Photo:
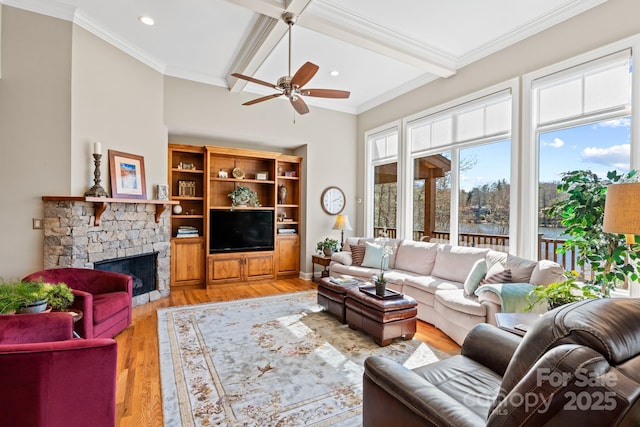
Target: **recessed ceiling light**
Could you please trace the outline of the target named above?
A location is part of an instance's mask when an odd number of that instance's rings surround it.
[[[338,76],[340,74],[338,70],[334,70],[330,72],[330,75],[333,76]]]
[[[153,26],[155,23],[153,19],[151,17],[142,15],[144,16],[142,16],[138,17],[139,21],[146,25],[151,26]]]

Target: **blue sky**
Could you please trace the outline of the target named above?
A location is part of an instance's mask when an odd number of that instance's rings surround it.
[[[540,153],[540,181],[545,182],[559,182],[561,172],[582,169],[588,169],[603,177],[611,170],[625,172],[629,170],[630,146],[630,118],[625,118],[596,124],[592,124],[541,134],[539,147]],[[466,190],[502,179],[509,181],[510,154],[509,141],[461,150],[461,160],[473,156],[477,161],[473,168],[461,173],[461,187]]]

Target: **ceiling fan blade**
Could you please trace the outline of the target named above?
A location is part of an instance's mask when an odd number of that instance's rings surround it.
[[[282,93],[278,93],[276,94],[268,95],[263,97],[257,98],[244,103],[241,105],[252,105],[261,102],[278,97],[282,95]]]
[[[290,97],[290,101],[295,110],[301,115],[305,114],[309,112],[309,108],[308,107],[300,95],[295,97]]]
[[[291,80],[291,85],[297,85],[298,87],[302,87],[312,79],[317,72],[319,68],[318,66],[310,62],[307,62],[301,66],[295,74]]]
[[[302,89],[302,94],[306,96],[318,97],[329,98],[349,98],[350,94],[349,91],[329,89]]]
[[[276,89],[278,89],[278,87],[271,83],[247,76],[237,73],[233,73],[230,75],[236,78],[241,79],[242,79],[247,81],[265,86]]]

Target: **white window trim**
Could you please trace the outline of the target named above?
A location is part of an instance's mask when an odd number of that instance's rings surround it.
[[[363,232],[365,237],[377,237],[373,235],[374,224],[373,222],[374,184],[374,167],[381,164],[385,164],[395,160],[400,163],[399,159],[401,158],[402,148],[402,129],[400,121],[395,121],[368,131],[364,133],[365,168],[364,217],[364,227]],[[395,133],[398,135],[398,154],[393,157],[389,157],[372,162],[372,148],[369,140],[377,136],[390,135]],[[397,226],[399,226],[401,221],[400,212],[400,204],[398,210]]]
[[[510,239],[509,252],[514,254],[516,249],[517,235],[514,231],[516,222],[519,202],[519,176],[517,172],[519,145],[517,138],[519,134],[519,106],[520,92],[519,79],[515,78],[475,92],[412,115],[402,119],[402,132],[403,138],[401,145],[404,151],[401,156],[402,186],[399,191],[402,195],[404,213],[402,217],[403,230],[401,236],[413,236],[413,209],[412,184],[414,172],[414,159],[447,151],[451,151],[451,163],[456,166],[459,162],[459,149],[472,146],[483,145],[490,141],[486,138],[481,142],[476,140],[472,143],[465,141],[431,148],[412,153],[408,142],[403,139],[408,133],[406,128],[415,122],[425,119],[430,116],[435,116],[443,114],[448,110],[454,109],[477,102],[483,98],[502,92],[510,91],[512,104],[511,113],[511,133],[498,136],[495,141],[507,139],[511,139],[510,204]],[[459,175],[453,172],[451,181],[450,242],[457,242],[459,234],[458,222],[459,210]]]
[[[538,226],[537,210],[539,170],[538,148],[536,138],[536,127],[537,119],[534,115],[534,94],[533,89],[534,81],[598,59],[626,49],[631,49],[633,69],[632,78],[632,94],[631,105],[636,107],[631,116],[631,168],[638,169],[640,165],[640,139],[640,121],[637,117],[640,112],[640,67],[640,35],[636,35],[560,62],[522,76],[522,160],[520,172],[522,185],[521,192],[522,204],[519,209],[520,220],[518,224],[517,235],[517,252],[520,256],[530,259],[538,259],[538,238],[537,234]]]

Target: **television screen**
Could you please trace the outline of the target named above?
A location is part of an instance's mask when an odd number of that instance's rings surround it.
[[[274,250],[274,212],[270,210],[210,210],[210,253],[242,251]]]

